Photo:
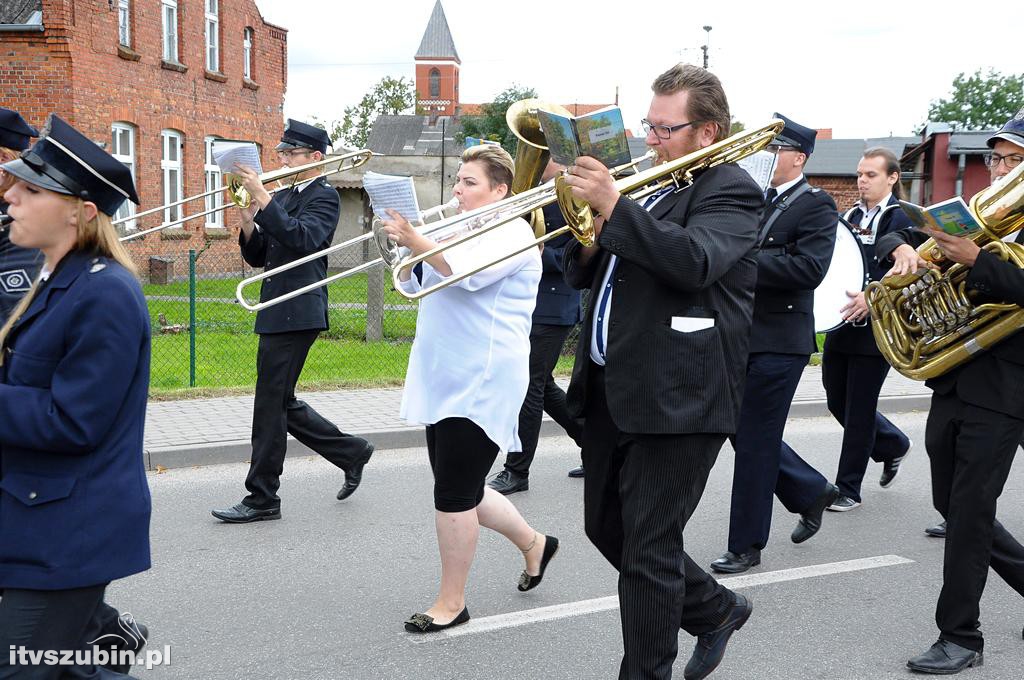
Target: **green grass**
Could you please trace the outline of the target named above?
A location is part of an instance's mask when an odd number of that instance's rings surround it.
[[[367,296],[367,275],[362,273],[335,281],[328,286],[328,295],[329,303],[365,303]],[[235,291],[241,277],[200,279],[196,283],[197,297],[235,299]],[[146,296],[176,296],[188,298],[189,284],[186,280],[163,285],[153,284],[144,284],[143,291]],[[389,290],[385,294],[386,302],[390,304],[412,304]],[[257,300],[259,292],[259,284],[255,283],[244,290],[248,299]],[[385,282],[386,289],[390,287],[390,282]]]

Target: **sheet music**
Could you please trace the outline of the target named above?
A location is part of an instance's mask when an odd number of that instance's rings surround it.
[[[763,192],[767,190],[774,172],[777,159],[776,155],[766,151],[759,151],[744,158],[737,161],[737,165],[746,170],[758,185]]]
[[[236,165],[242,165],[250,167],[258,174],[263,173],[258,149],[254,143],[248,142],[231,142],[219,140],[213,140],[212,153],[214,161],[223,173],[237,173]]]
[[[385,219],[389,217],[385,209],[391,209],[397,211],[407,220],[413,224],[417,223],[421,217],[412,177],[389,175],[369,171],[364,174],[363,181],[363,186],[369,197],[376,216]]]

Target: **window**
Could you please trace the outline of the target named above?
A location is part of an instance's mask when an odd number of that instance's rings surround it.
[[[165,205],[178,202],[182,197],[182,163],[181,159],[182,141],[181,133],[171,130],[165,130],[161,132],[162,150],[161,162],[163,193],[163,201]],[[182,212],[181,204],[164,208],[164,222],[170,222],[180,219]]]
[[[220,68],[219,57],[219,19],[218,8],[219,0],[205,0],[205,27],[206,49],[206,69],[213,72],[218,72]]]
[[[435,98],[440,96],[440,71],[436,68],[432,68],[429,74],[429,96]]]
[[[245,27],[243,34],[243,76],[251,80],[252,78],[252,60],[253,38],[253,28]]]
[[[135,128],[127,123],[112,123],[112,134],[111,155],[117,160],[127,166],[131,173],[133,181],[135,180],[135,160],[134,156],[135,140]],[[119,209],[112,219],[117,220],[131,218],[135,213],[135,206],[130,200],[126,200]],[[135,230],[137,220],[129,219],[120,226],[124,230]]]
[[[162,0],[162,8],[163,46],[163,61],[178,63],[178,5],[177,0]]]
[[[206,191],[212,191],[220,187],[222,183],[221,173],[213,158],[213,144],[217,137],[209,136],[205,138],[205,173]],[[216,210],[205,217],[205,224],[207,228],[220,228],[224,226],[223,217],[223,210],[219,210],[223,205],[223,192],[218,192],[205,198],[207,211]]]
[[[119,0],[118,16],[119,36],[119,43],[126,47],[131,47],[130,16],[130,0]]]

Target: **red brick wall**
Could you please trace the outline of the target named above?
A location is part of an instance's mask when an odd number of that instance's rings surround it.
[[[853,206],[859,198],[859,194],[855,177],[816,176],[811,175],[807,177],[809,183],[820,188],[829,193],[835,202],[841,214]]]
[[[432,100],[446,100],[453,102],[437,113],[439,115],[455,115],[455,108],[459,103],[459,67],[456,63],[437,64],[431,63],[425,64],[417,62],[415,68],[415,74],[417,97],[417,101]],[[440,72],[439,87],[439,96],[430,96],[430,72],[436,68]]]
[[[136,182],[142,210],[162,204],[161,130],[174,129],[183,133],[182,166],[184,196],[205,192],[205,136],[214,136],[255,141],[260,144],[265,171],[277,167],[273,149],[283,129],[283,99],[286,86],[287,31],[264,22],[253,0],[220,3],[220,74],[205,72],[204,0],[178,0],[179,61],[186,67],[185,73],[162,67],[161,3],[157,0],[132,1],[131,49],[137,56],[118,48],[118,5],[104,0],[43,0],[44,33],[4,33],[0,54],[0,105],[20,111],[33,125],[42,126],[49,111],[56,112],[87,135],[110,146],[112,122],[127,122],[135,126]],[[188,248],[202,249],[205,240],[203,218],[184,224],[185,232],[170,236],[158,233],[130,243],[144,273],[149,254],[171,255],[180,260],[175,273],[186,273]],[[243,28],[253,28],[252,81],[243,82]],[[238,252],[234,237],[214,241],[211,251]],[[229,209],[226,220],[231,236],[237,232],[237,215]],[[161,213],[141,220],[140,228],[156,226],[163,217]],[[185,208],[188,215],[205,209],[200,201]]]

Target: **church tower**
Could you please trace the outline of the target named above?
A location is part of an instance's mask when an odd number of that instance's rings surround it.
[[[459,100],[459,74],[460,62],[441,2],[437,0],[415,57],[417,102],[421,111],[432,118],[455,115]]]

